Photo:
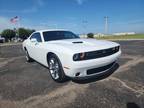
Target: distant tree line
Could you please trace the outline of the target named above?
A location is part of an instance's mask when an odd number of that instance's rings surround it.
[[[35,33],[35,30],[33,29],[19,28],[20,29],[15,30],[17,29],[6,29],[1,32],[1,36],[5,38],[5,41],[11,41],[13,38],[18,39],[19,38],[23,40],[27,39],[34,31]],[[87,38],[94,38],[94,34],[92,33],[88,33],[87,36]]]
[[[88,33],[87,36],[87,38],[94,38],[94,34],[92,33]]]
[[[16,29],[11,30],[13,29],[6,29],[1,32],[1,36],[5,38],[6,41],[11,41],[13,37],[14,38],[19,38],[23,40],[24,40],[32,34],[35,30],[31,29],[20,28],[16,30]]]

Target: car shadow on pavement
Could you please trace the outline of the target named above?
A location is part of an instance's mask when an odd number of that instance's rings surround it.
[[[104,79],[108,77],[112,74],[119,68],[119,64],[117,62],[111,69],[106,72],[106,74],[99,76],[94,76],[90,78],[86,79],[72,79],[72,81],[76,83],[83,84],[89,83],[97,81]]]
[[[127,104],[127,108],[140,108],[136,103],[130,102],[128,103]]]

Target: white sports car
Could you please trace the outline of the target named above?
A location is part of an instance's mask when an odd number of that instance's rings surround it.
[[[23,42],[23,48],[26,53],[26,58],[28,62],[35,60],[40,63],[47,67],[48,67],[52,79],[59,82],[64,80],[66,76],[73,78],[85,78],[90,77],[96,75],[100,75],[104,74],[115,65],[115,63],[120,55],[121,55],[121,51],[120,46],[118,43],[108,41],[92,39],[82,39],[73,33],[69,31],[63,30],[40,30],[42,31],[37,31],[32,34],[28,39]]]

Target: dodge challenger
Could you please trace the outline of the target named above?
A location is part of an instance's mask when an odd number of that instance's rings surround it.
[[[23,50],[24,50],[26,54],[26,58],[27,62],[30,62],[34,60],[47,67],[48,67],[51,76],[53,80],[59,82],[63,81],[66,77],[75,78],[87,78],[89,77],[102,75],[104,74],[114,66],[118,58],[121,54],[121,52],[120,45],[117,43],[103,40],[89,39],[83,39],[78,36],[70,31],[64,30],[60,30],[56,29],[58,30],[43,30],[37,31],[31,34],[28,39],[26,39],[23,43]]]

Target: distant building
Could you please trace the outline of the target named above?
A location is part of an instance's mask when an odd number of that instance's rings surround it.
[[[80,34],[79,37],[82,38],[87,38],[87,35],[85,34]]]
[[[5,38],[4,38],[0,36],[0,43],[4,43],[5,42]]]
[[[127,35],[135,35],[137,33],[133,32],[123,32],[119,33],[114,33],[112,34],[116,36]]]
[[[105,35],[101,33],[97,33],[93,35],[95,36],[93,37],[98,37],[105,36]],[[87,34],[80,34],[79,36],[82,38],[87,38]]]
[[[94,37],[98,37],[105,36],[105,35],[101,33],[96,33],[98,34],[94,34]]]

